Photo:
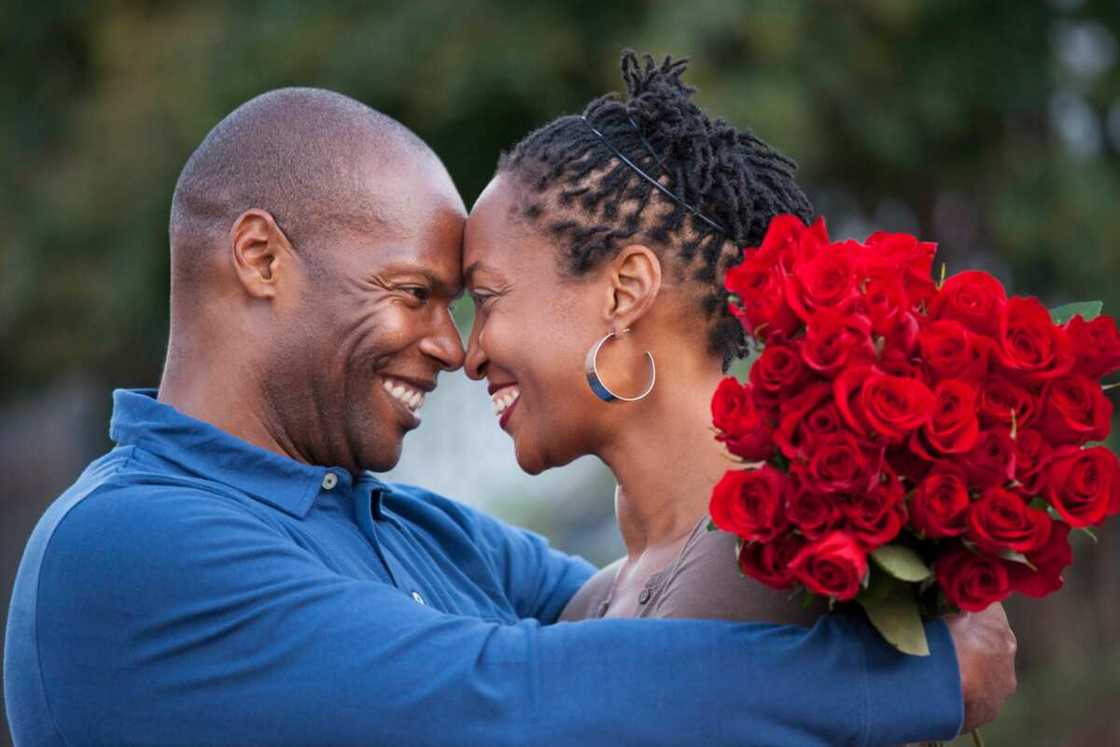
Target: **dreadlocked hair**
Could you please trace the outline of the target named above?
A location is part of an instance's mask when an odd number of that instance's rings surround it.
[[[751,133],[710,118],[691,100],[695,89],[680,80],[688,61],[667,56],[660,62],[627,49],[620,60],[627,100],[613,93],[593,100],[580,116],[563,116],[531,133],[499,160],[498,172],[513,175],[525,189],[519,209],[524,217],[544,230],[562,247],[561,266],[569,275],[585,275],[630,242],[643,241],[660,253],[673,252],[681,279],[690,278],[698,285],[711,353],[722,356],[724,368],[748,351],[743,329],[728,311],[728,295],[721,282],[726,269],[741,260],[744,247],[759,246],[772,217],[787,212],[809,220],[813,207],[794,180],[795,163]],[[676,195],[679,201],[667,197],[613,153],[611,146]],[[727,229],[722,233],[680,203],[685,202]]]

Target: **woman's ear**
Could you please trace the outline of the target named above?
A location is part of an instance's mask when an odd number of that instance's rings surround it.
[[[606,309],[607,317],[618,330],[627,329],[648,312],[660,292],[662,281],[662,271],[660,259],[649,247],[639,244],[633,244],[625,246],[608,266],[609,292]]]

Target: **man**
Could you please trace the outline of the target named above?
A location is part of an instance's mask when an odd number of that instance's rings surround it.
[[[900,657],[859,622],[829,618],[811,630],[697,621],[601,621],[551,626],[567,600],[592,573],[590,565],[550,550],[543,540],[425,491],[385,484],[368,472],[391,468],[439,372],[459,368],[464,354],[448,308],[458,294],[463,204],[438,158],[402,125],[336,93],[290,88],[252,99],[217,125],[187,162],[175,190],[171,217],[171,331],[166,369],[158,392],[117,391],[111,433],[118,446],[96,462],[49,508],[28,543],[13,597],[6,646],[7,709],[17,744],[466,745],[874,744],[954,736],[962,720],[962,691],[967,724],[990,719],[1014,686],[1013,641],[1001,611],[928,626],[932,657]]]

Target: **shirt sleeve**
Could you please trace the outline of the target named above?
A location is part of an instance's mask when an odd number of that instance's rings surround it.
[[[208,496],[123,489],[90,497],[74,508],[53,534],[42,563],[37,618],[37,642],[49,709],[67,743],[128,744],[497,746],[535,744],[580,747],[603,745],[869,745],[954,737],[963,718],[959,678],[952,644],[942,623],[930,624],[931,657],[908,657],[893,652],[863,625],[840,619],[824,619],[811,629],[705,621],[614,620],[542,625],[533,619],[507,626],[451,615],[418,604],[393,586],[341,577],[262,519]]]
[[[495,575],[501,581],[504,592],[521,619],[534,619],[543,624],[556,622],[565,606],[577,592],[595,573],[595,567],[582,558],[557,551],[539,534],[513,526],[450,499],[413,486],[396,486],[414,495],[439,504],[443,512],[457,515],[470,532],[472,541],[481,550],[495,568]]]

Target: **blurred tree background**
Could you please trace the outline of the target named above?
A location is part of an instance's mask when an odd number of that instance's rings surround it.
[[[874,228],[914,231],[938,243],[951,272],[968,266],[992,270],[1015,292],[1040,296],[1048,305],[1099,297],[1113,314],[1120,312],[1120,66],[1120,4],[1114,0],[851,0],[847,2],[693,0],[689,3],[602,0],[350,2],[67,2],[59,0],[0,7],[0,61],[4,81],[0,135],[0,445],[5,523],[0,573],[7,590],[26,536],[43,506],[108,444],[104,434],[109,388],[157,383],[167,330],[167,214],[177,171],[208,129],[239,103],[265,90],[286,85],[315,85],[342,91],[407,123],[442,156],[469,205],[490,176],[498,153],[553,116],[578,111],[592,97],[620,87],[616,62],[623,47],[691,57],[689,77],[709,111],[751,129],[799,161],[801,181],[837,235],[863,236]],[[1114,525],[1097,547],[1081,543],[1064,592],[1050,599],[1008,605],[1021,642],[1021,694],[987,733],[990,744],[1073,745],[1120,744],[1120,533]],[[487,507],[554,536],[559,544],[602,561],[617,550],[601,475],[578,483],[592,498],[561,503],[486,493]]]

